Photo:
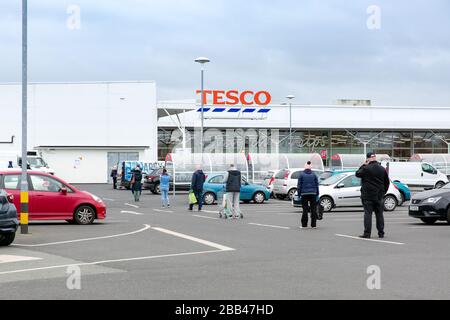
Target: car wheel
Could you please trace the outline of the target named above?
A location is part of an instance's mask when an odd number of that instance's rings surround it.
[[[437,218],[421,218],[422,222],[423,222],[428,225],[433,225],[437,220]]]
[[[447,223],[450,224],[450,206],[447,210]]]
[[[333,199],[327,196],[323,196],[325,197],[320,198],[320,205],[324,208],[324,212],[330,212],[333,208],[334,204]]]
[[[444,182],[440,181],[436,183],[435,188],[435,189],[439,189],[443,187],[445,184]]]
[[[94,209],[90,206],[86,205],[81,205],[83,206],[78,207],[75,212],[74,215],[74,219],[77,225],[88,225],[93,223],[95,219],[95,213]]]
[[[291,201],[292,200],[294,196],[297,191],[297,189],[295,188],[293,188],[289,190],[288,195],[287,197],[289,198],[287,199]]]
[[[155,190],[156,194],[160,194],[161,193],[160,188],[160,184],[158,184],[155,186]]]
[[[394,211],[397,206],[397,201],[395,197],[396,196],[391,195],[387,195],[384,199],[384,210],[390,212],[390,211]]]
[[[204,204],[208,205],[212,205],[214,203],[215,199],[215,195],[211,192],[208,192],[204,194],[203,198]]]
[[[265,196],[263,192],[256,192],[253,196],[253,200],[256,204],[260,204],[264,203],[265,199]]]
[[[0,246],[8,246],[14,241],[15,237],[15,233],[3,233],[5,234],[0,234]]]

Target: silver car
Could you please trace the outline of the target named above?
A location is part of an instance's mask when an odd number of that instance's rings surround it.
[[[329,212],[338,207],[362,207],[361,196],[361,179],[355,176],[355,172],[347,172],[331,176],[331,177],[320,182],[319,190],[320,194],[320,204],[324,209],[325,212]],[[398,204],[402,202],[401,194],[392,181],[384,199],[384,211],[394,211]],[[293,202],[293,206],[297,207],[301,206],[298,196],[295,196]]]

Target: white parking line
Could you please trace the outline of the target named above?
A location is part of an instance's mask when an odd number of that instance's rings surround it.
[[[283,229],[290,229],[290,227],[281,226],[271,225],[262,224],[254,223],[249,223],[247,224],[252,225],[266,227],[276,228]]]
[[[201,210],[201,212],[211,213],[215,214],[219,214],[219,211],[215,211],[205,210]]]
[[[333,218],[334,221],[362,221],[364,217],[360,217],[362,218]],[[396,217],[392,218],[388,217],[384,217],[385,222],[386,221],[399,220],[411,220],[411,218],[410,217],[398,218]]]
[[[121,211],[121,213],[126,214],[142,215],[144,214],[142,213],[132,211]]]
[[[135,208],[139,208],[139,206],[127,203],[126,203],[123,205],[129,206]]]
[[[45,267],[24,269],[1,272],[0,271],[0,275],[29,272],[36,271],[48,270],[61,268],[65,268],[73,266],[86,266],[103,264],[125,262],[154,259],[159,258],[172,257],[194,255],[216,253],[230,250],[210,250],[208,251],[203,251],[182,253],[151,256],[140,257],[120,259],[99,261],[86,263],[80,263],[60,265],[49,266]]]
[[[56,245],[71,243],[89,241],[97,240],[114,238],[126,236],[136,234],[142,232],[151,228],[151,226],[147,224],[144,224],[144,228],[142,228],[138,230],[126,233],[118,234],[114,235],[91,238],[90,238],[71,240],[56,242],[49,243],[35,244],[12,244],[12,246],[23,247],[38,247]]]
[[[189,240],[195,242],[208,246],[218,249],[222,251],[234,251],[235,249],[222,245],[209,241],[198,238],[180,233],[176,232],[167,229],[156,227],[151,228],[155,230],[174,236]]]
[[[335,234],[336,236],[341,237],[349,238],[354,239],[365,241],[377,242],[389,244],[402,245],[404,245],[404,243],[396,242],[381,240],[371,239],[363,238],[347,235],[339,234]]]
[[[207,219],[220,220],[219,218],[206,216],[198,215],[192,215],[195,217],[203,218]]]
[[[153,209],[153,211],[167,213],[173,213],[173,211],[167,210],[157,209]]]
[[[7,263],[18,262],[29,261],[38,260],[42,260],[42,258],[36,257],[19,256],[15,255],[0,255],[0,264]]]

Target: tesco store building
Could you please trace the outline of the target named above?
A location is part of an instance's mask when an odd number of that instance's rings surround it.
[[[307,153],[316,152],[322,155],[325,165],[329,165],[332,157],[337,154],[362,154],[365,150],[390,155],[393,159],[408,160],[415,153],[450,153],[450,106],[435,107],[425,106],[372,106],[369,101],[342,101],[334,105],[322,105],[274,104],[268,91],[235,91],[211,90],[204,93],[204,152],[223,153],[240,153]],[[158,103],[159,114],[158,125],[158,158],[163,161],[166,154],[174,150],[186,148],[194,152],[199,150],[201,115],[198,101],[170,101]]]
[[[168,153],[184,150],[199,152],[202,117],[199,106],[201,93],[197,93],[197,99],[177,101],[156,101],[156,83],[152,81],[124,82],[40,83],[29,85],[28,118],[28,150],[37,150],[60,177],[72,183],[107,183],[112,165],[127,160],[150,162],[163,161]],[[406,160],[416,153],[448,153],[450,141],[450,107],[408,106],[372,106],[366,101],[325,105],[277,104],[268,90],[204,90],[203,124],[204,123],[203,152],[214,153],[307,153],[316,152],[322,155],[325,166],[330,164],[332,156],[336,154],[361,153],[368,150],[389,155],[400,160]],[[0,110],[3,120],[0,129],[0,152],[20,152],[21,116],[21,86],[17,84],[0,84]]]

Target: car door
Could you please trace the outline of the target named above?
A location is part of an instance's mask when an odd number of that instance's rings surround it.
[[[4,188],[6,192],[13,195],[14,197],[14,204],[17,210],[19,218],[20,216],[20,189],[21,175],[19,174],[5,174],[3,177],[2,188]],[[29,211],[29,217],[31,220],[32,215],[31,211],[30,213]]]
[[[240,196],[240,200],[251,200],[253,196],[254,188],[252,185],[247,182],[247,180],[243,177],[241,177],[241,185]]]
[[[361,196],[361,184],[360,179],[353,175],[349,175],[338,183],[335,188],[335,193],[337,201],[337,206],[354,206],[362,204],[360,198]]]
[[[429,186],[434,186],[437,181],[437,172],[434,167],[429,164],[425,163],[422,163],[421,168],[422,169],[421,176],[421,181],[420,185]]]
[[[73,215],[73,205],[74,199],[72,190],[68,189],[67,195],[61,192],[62,188],[67,188],[64,184],[54,178],[43,175],[31,174],[30,177],[31,186],[30,191],[30,211],[34,212],[41,219],[70,219]]]

